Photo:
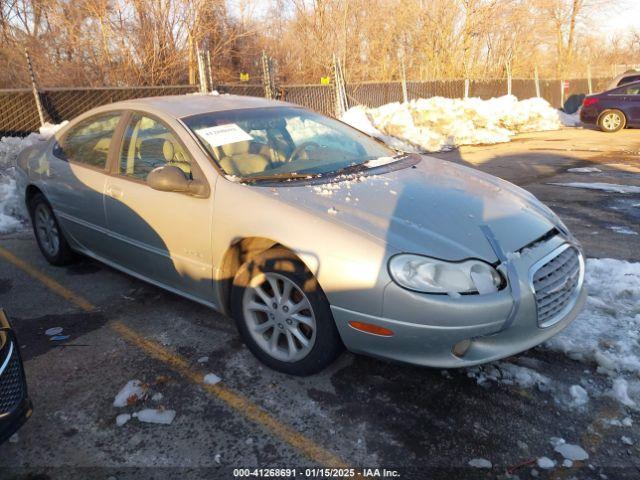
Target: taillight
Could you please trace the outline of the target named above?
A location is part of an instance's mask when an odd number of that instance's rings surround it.
[[[599,101],[599,99],[598,98],[590,97],[586,97],[583,101],[583,107],[587,107],[598,103]]]

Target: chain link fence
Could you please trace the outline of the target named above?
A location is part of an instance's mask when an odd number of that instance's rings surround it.
[[[193,93],[199,90],[198,86],[117,87],[81,88],[42,88],[39,93],[43,107],[46,121],[57,123],[74,117],[92,108],[122,100],[144,97]],[[11,135],[24,135],[38,130],[40,123],[35,100],[31,89],[15,89],[11,90],[0,90],[0,136]],[[336,90],[334,85],[283,85],[276,88],[276,98],[332,116],[336,114]],[[368,82],[347,84],[345,90],[349,106],[361,105],[376,107],[392,102],[403,102],[402,82]],[[562,82],[558,80],[539,80],[540,96],[557,108],[564,106],[570,114],[577,109],[584,95],[589,92],[589,81],[585,78]],[[440,80],[436,81],[407,81],[407,100],[439,96],[450,98],[462,98],[465,94],[465,80]],[[468,95],[485,99],[508,94],[507,79],[498,80],[469,81]],[[265,97],[265,85],[247,84],[227,84],[216,87],[220,93]],[[512,79],[512,94],[521,99],[536,97],[536,85],[534,79]],[[592,78],[591,83],[593,92],[604,90],[611,79],[605,78]]]

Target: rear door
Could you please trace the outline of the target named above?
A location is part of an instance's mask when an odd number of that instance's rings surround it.
[[[47,198],[52,205],[59,222],[70,240],[75,246],[101,256],[105,253],[104,246],[108,239],[103,201],[103,195],[106,178],[106,170],[116,131],[122,118],[122,113],[118,111],[98,114],[81,121],[63,134],[58,140],[53,142],[51,149],[47,153],[49,166],[45,185]]]
[[[640,125],[640,82],[634,84],[626,86],[626,91],[625,102],[628,104],[626,109],[627,117],[628,124],[636,126]]]
[[[182,193],[157,191],[147,185],[146,178],[149,172],[158,166],[171,165],[180,168],[188,179],[206,182],[203,174],[175,132],[161,120],[149,114],[136,112],[130,115],[109,177],[105,185],[105,208],[108,227],[112,236],[110,244],[110,257],[122,267],[164,287],[180,291],[201,300],[212,301],[212,240],[211,229],[213,202],[209,194],[204,198]]]

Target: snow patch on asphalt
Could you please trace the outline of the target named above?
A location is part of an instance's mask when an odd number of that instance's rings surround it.
[[[491,469],[492,467],[492,462],[486,459],[482,458],[475,458],[471,460],[468,463],[471,467],[483,469]]]
[[[556,466],[556,462],[549,458],[545,456],[538,458],[536,462],[538,467],[542,469],[551,469],[555,467]]]
[[[545,364],[528,357],[518,357],[515,362],[501,361],[466,369],[467,375],[481,385],[495,383],[530,388],[536,387],[541,391],[552,393],[557,403],[564,408],[588,408],[591,397],[609,396],[625,407],[637,408],[640,404],[640,264],[616,259],[588,259],[586,263],[585,283],[589,294],[585,307],[576,319],[564,330],[547,341],[541,348],[562,353],[571,359],[595,367],[595,371],[604,377],[605,383],[592,381],[589,377],[591,373],[588,369],[579,384],[568,385],[560,378],[551,378],[541,373]]]
[[[551,379],[530,368],[507,362],[498,362],[469,368],[467,372],[468,377],[474,378],[480,386],[488,382],[494,382],[509,385],[517,385],[521,387],[528,388],[536,386],[542,391],[546,391],[551,383]]]
[[[119,391],[115,398],[113,402],[113,407],[123,407],[127,406],[131,402],[135,403],[138,399],[142,399],[146,393],[146,390],[143,386],[140,380],[135,379],[127,382],[123,388]]]
[[[627,235],[638,235],[638,233],[625,226],[611,226],[606,228],[612,230],[617,233]]]
[[[611,390],[607,393],[625,406],[635,406],[640,400],[640,312],[640,264],[614,259],[587,259],[585,280],[589,295],[585,308],[573,323],[563,331],[545,343],[544,348],[563,353],[573,360],[596,365],[598,372],[611,378]]]
[[[626,185],[598,182],[591,183],[581,182],[575,182],[559,183],[551,182],[549,185],[561,186],[604,191],[608,192],[625,194],[632,193],[640,193],[640,186]]]
[[[116,424],[119,428],[125,424],[131,419],[131,415],[126,413],[122,414],[119,414],[116,418]]]
[[[588,453],[581,447],[577,445],[573,444],[568,444],[563,442],[555,446],[554,450],[562,455],[566,459],[572,461],[580,461],[587,460],[589,457]]]
[[[444,151],[460,145],[489,144],[508,142],[515,134],[523,132],[556,130],[564,126],[573,126],[577,125],[575,116],[565,114],[553,108],[544,99],[532,98],[520,101],[515,96],[503,96],[486,100],[478,98],[454,99],[435,97],[414,100],[404,103],[391,103],[375,108],[356,106],[344,113],[341,120],[399,150],[418,153],[425,152]]]
[[[168,425],[172,423],[177,413],[173,410],[153,409],[143,409],[131,415],[136,418],[141,422]]]
[[[596,167],[581,167],[577,168],[570,168],[566,171],[568,172],[575,173],[597,173],[602,171],[598,168]]]
[[[214,385],[220,382],[221,378],[213,373],[209,373],[204,376],[203,380],[205,384],[210,385]]]

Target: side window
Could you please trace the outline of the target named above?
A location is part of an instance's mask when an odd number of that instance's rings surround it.
[[[633,84],[635,85],[630,85],[625,88],[626,92],[624,92],[628,95],[640,95],[640,84]]]
[[[177,140],[174,133],[161,122],[149,117],[139,114],[134,114],[128,126],[123,139],[119,165],[119,174],[142,180],[146,179],[148,173],[159,166],[170,165],[180,168],[185,174],[187,178],[192,179],[191,163],[189,157]]]
[[[121,116],[121,113],[111,113],[89,118],[81,122],[65,135],[60,144],[57,144],[54,149],[54,154],[59,158],[95,167],[104,169],[106,165],[113,135]]]

